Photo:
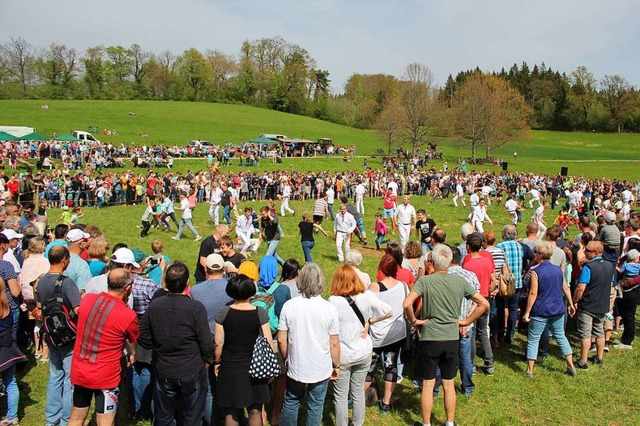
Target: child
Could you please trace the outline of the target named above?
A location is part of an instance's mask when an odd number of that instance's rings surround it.
[[[374,235],[375,233],[375,239],[376,249],[380,251],[380,244],[383,244],[387,242],[386,238],[388,230],[388,228],[382,217],[382,214],[378,212],[376,215],[376,221],[373,230]]]
[[[61,206],[62,212],[60,216],[57,220],[58,223],[68,224],[70,222],[71,218],[71,214],[69,211],[69,207],[65,205]]]
[[[621,289],[621,298],[619,301],[618,306],[624,329],[623,333],[620,339],[620,343],[613,347],[617,349],[633,349],[632,345],[635,335],[635,316],[637,308],[637,295],[640,285],[627,285],[626,280],[637,277],[640,273],[640,263],[637,262],[640,257],[640,251],[633,249],[627,253],[625,262],[617,268],[618,272],[622,274],[623,280],[620,285]]]
[[[142,230],[139,236],[140,239],[146,237],[151,226],[150,218],[156,211],[155,207],[156,203],[155,198],[151,197],[147,197],[147,206],[143,214],[141,219],[142,225]]]
[[[170,258],[163,254],[163,242],[160,240],[154,240],[151,245],[151,248],[154,255],[149,258],[145,272],[148,276],[149,279],[153,280],[156,284],[161,285],[161,281],[163,272],[166,266],[170,263]]]
[[[70,226],[75,225],[80,221],[78,220],[84,216],[84,214],[81,207],[77,206],[72,209],[72,211],[69,222],[66,223],[70,225]]]

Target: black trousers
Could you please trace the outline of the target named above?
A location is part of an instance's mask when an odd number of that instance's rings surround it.
[[[151,226],[151,223],[148,221],[143,220],[141,223],[142,223],[142,230],[140,234],[141,237],[143,237],[147,236]]]
[[[173,379],[158,377],[155,384],[154,407],[155,405],[154,420],[154,426],[172,426],[176,424],[183,426],[201,426],[204,413],[207,391],[208,382],[206,369],[202,369],[196,376],[186,379]]]
[[[631,345],[635,337],[635,330],[636,326],[635,321],[635,316],[638,305],[640,301],[640,286],[632,290],[623,293],[623,298],[618,301],[618,306],[624,327],[624,330],[620,340],[624,345]]]

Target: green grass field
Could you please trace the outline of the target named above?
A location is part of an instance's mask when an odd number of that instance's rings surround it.
[[[41,110],[42,101],[4,101],[0,102],[0,125],[17,125],[34,127],[43,135],[62,134],[74,130],[87,130],[89,126],[118,131],[118,136],[95,135],[102,141],[120,143],[186,145],[190,139],[205,139],[221,145],[228,141],[238,144],[264,133],[279,133],[314,140],[320,137],[332,137],[337,145],[356,145],[356,155],[370,155],[379,147],[388,149],[377,132],[361,130],[300,116],[240,105],[176,102],[131,101],[49,101],[49,110]],[[559,173],[560,167],[567,166],[571,175],[582,175],[588,178],[615,178],[636,180],[640,169],[640,134],[571,133],[544,131],[533,131],[528,139],[507,144],[494,150],[492,154],[509,162],[509,171],[528,172]],[[460,140],[433,137],[442,147],[451,169],[459,157],[470,157],[469,143]],[[499,170],[490,166],[480,166],[480,170]],[[144,131],[150,136],[144,140],[138,135]],[[135,111],[135,116],[126,115],[130,111]],[[517,159],[512,158],[515,150],[518,154]],[[479,149],[478,156],[484,155],[484,151]],[[314,163],[314,170],[320,169]]]
[[[381,144],[377,134],[302,117],[242,106],[164,102],[66,101],[50,101],[48,111],[40,110],[41,101],[0,101],[0,125],[23,125],[35,127],[43,134],[64,133],[72,129],[86,130],[89,125],[118,130],[119,135],[104,139],[113,142],[186,144],[189,139],[200,138],[223,144],[227,140],[238,143],[264,132],[280,132],[293,137],[331,137],[341,145],[355,144],[359,155],[367,156],[370,166],[378,168],[381,160],[368,157]],[[457,419],[460,425],[640,425],[640,414],[637,409],[640,394],[638,365],[640,357],[637,351],[612,352],[606,356],[604,367],[581,371],[575,379],[562,375],[563,365],[556,347],[552,344],[552,355],[546,365],[537,365],[534,380],[526,379],[523,355],[526,338],[519,335],[514,345],[500,347],[496,353],[496,373],[492,378],[479,374],[475,376],[476,390],[471,398],[459,398]],[[509,171],[558,173],[561,166],[569,166],[569,174],[637,180],[640,135],[545,132],[532,132],[531,139],[501,147],[494,153],[509,161]],[[141,206],[85,209],[84,223],[100,224],[112,246],[121,241],[150,253],[151,240],[158,238],[165,242],[165,253],[194,267],[199,247],[188,231],[181,241],[173,241],[170,234],[154,230],[143,241],[137,238],[139,221],[143,211]],[[25,369],[19,380],[21,391],[20,417],[22,425],[43,425],[47,365],[32,362]],[[405,425],[419,419],[419,393],[405,379],[395,392],[397,411],[387,416],[381,416],[375,407],[367,410],[367,425]],[[469,210],[454,208],[450,199],[434,201],[425,197],[413,197],[412,204],[417,208],[425,208],[430,216],[448,233],[448,241],[458,244],[460,226]],[[294,169],[298,171],[315,170],[361,170],[363,157],[346,164],[339,158],[285,159],[284,165],[262,161],[257,170]],[[281,257],[303,258],[296,227],[301,213],[311,209],[312,201],[294,201],[290,203],[298,216],[281,218],[285,234],[279,250]],[[329,281],[337,265],[334,241],[319,235],[312,254]],[[457,157],[470,155],[464,142],[438,138],[450,167],[454,167]],[[204,204],[194,211],[194,223],[203,236],[213,232]],[[374,276],[381,253],[363,247],[364,258],[362,269]],[[373,213],[381,208],[382,200],[366,199],[365,224],[369,233],[373,225]],[[488,210],[496,225],[485,228],[499,230],[508,220],[501,206],[491,206]],[[206,160],[178,160],[175,167],[179,171],[205,169]],[[445,421],[441,396],[435,403],[435,425]],[[330,395],[326,403],[325,424],[333,424]],[[240,170],[238,163],[233,162],[223,172]],[[53,224],[61,212],[52,209],[50,217]],[[149,132],[149,139],[143,140],[137,136],[140,131]],[[484,166],[478,169],[499,172],[499,167]],[[555,211],[547,213],[547,223],[553,222]],[[254,259],[258,259],[266,252],[263,245]],[[325,222],[325,230],[331,231],[332,222]],[[532,212],[528,210],[523,214],[526,222]],[[135,118],[126,115],[131,109],[136,112]],[[518,151],[518,159],[512,158],[513,151]],[[439,169],[443,162],[437,161],[434,166]],[[255,209],[262,204],[249,202]],[[579,343],[572,337],[574,350]],[[123,416],[121,424],[129,424]]]

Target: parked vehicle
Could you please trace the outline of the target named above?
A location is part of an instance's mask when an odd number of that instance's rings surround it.
[[[77,131],[72,131],[71,135],[79,139],[83,142],[91,144],[95,143],[99,143],[100,141],[95,138],[91,133],[83,131],[79,131],[75,130]]]
[[[190,140],[188,146],[193,148],[204,147],[214,147],[214,143],[204,140]]]

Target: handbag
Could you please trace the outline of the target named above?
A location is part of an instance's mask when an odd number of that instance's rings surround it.
[[[257,337],[254,346],[248,373],[251,378],[256,379],[266,379],[278,377],[282,372],[282,370],[276,354],[273,350],[267,339],[262,334],[262,330],[260,327],[260,333]],[[256,312],[259,318],[258,310],[256,308]]]
[[[515,285],[515,277],[509,267],[507,262],[505,262],[502,267],[499,279],[499,288],[498,292],[500,296],[508,298],[513,296],[516,292]]]
[[[249,377],[256,379],[264,379],[275,378],[281,374],[281,368],[275,353],[264,336],[260,334],[257,337],[254,345],[253,352],[249,368]]]

